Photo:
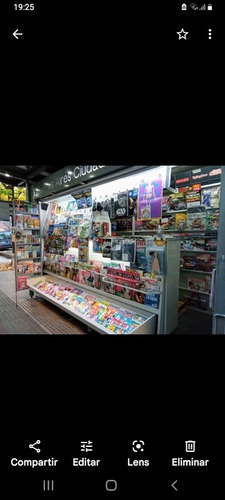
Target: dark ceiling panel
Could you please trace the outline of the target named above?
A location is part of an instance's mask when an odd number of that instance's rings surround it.
[[[30,184],[37,182],[57,171],[62,167],[60,166],[53,166],[47,165],[39,166],[41,165],[29,166],[16,165],[14,166],[0,166],[0,181],[5,183],[19,185],[23,185],[27,182]]]

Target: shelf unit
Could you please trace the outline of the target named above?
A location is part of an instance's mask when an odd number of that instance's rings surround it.
[[[171,333],[176,327],[178,323],[179,268],[179,242],[172,238],[168,238],[166,241],[165,250],[165,260],[166,274],[163,278],[163,283],[160,291],[155,290],[143,292],[147,295],[160,295],[159,306],[158,308],[145,305],[123,298],[117,296],[104,291],[103,287],[105,282],[107,284],[107,275],[103,273],[103,275],[99,289],[80,283],[68,278],[62,277],[44,268],[44,273],[56,278],[57,280],[62,279],[62,280],[77,286],[84,290],[97,295],[103,296],[106,301],[114,301],[114,298],[122,304],[124,308],[136,309],[141,311],[144,313],[153,313],[157,318],[156,334],[160,334]],[[120,285],[126,289],[132,290],[133,288],[125,284]],[[64,261],[63,266],[67,267],[67,263]],[[115,285],[121,286],[119,285],[121,284],[115,281]],[[136,291],[140,293],[140,289]]]
[[[180,232],[181,236],[181,246],[185,245],[188,239],[188,244],[195,245],[198,243],[202,248],[198,249],[194,248],[190,249],[181,248],[180,255],[184,266],[185,256],[188,261],[193,256],[193,265],[203,259],[203,269],[198,269],[199,263],[195,266],[198,268],[190,269],[183,267],[180,268],[180,300],[184,302],[186,306],[191,309],[200,311],[209,314],[213,314],[209,306],[211,289],[212,273],[216,263],[217,250],[208,250],[207,245],[211,239],[215,249],[216,245],[218,230],[213,230],[191,231],[189,230]],[[204,267],[204,258],[205,260],[205,270]]]
[[[29,277],[33,276],[42,275],[42,269],[41,247],[40,228],[40,208],[38,204],[25,201],[17,201],[13,201],[13,219],[14,223],[13,232],[13,239],[15,267],[15,277],[16,299],[16,308],[17,306],[17,292],[21,290],[28,289],[27,281]]]

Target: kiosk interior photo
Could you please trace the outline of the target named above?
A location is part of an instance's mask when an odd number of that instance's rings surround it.
[[[152,335],[225,334],[225,309],[224,294],[225,272],[225,166],[195,165],[77,165],[65,166],[33,165],[0,166],[0,334],[115,335]]]

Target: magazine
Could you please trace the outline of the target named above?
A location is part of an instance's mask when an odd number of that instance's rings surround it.
[[[130,262],[133,263],[135,262],[136,254],[136,241],[131,239],[125,239],[127,240],[123,240],[122,247],[122,261]]]
[[[106,239],[104,240],[103,241],[102,250],[102,254],[104,258],[111,258],[111,252],[112,240],[110,239]]]
[[[113,240],[112,238],[111,255],[111,259],[113,260],[122,261],[122,248],[123,240],[121,239],[114,238]]]

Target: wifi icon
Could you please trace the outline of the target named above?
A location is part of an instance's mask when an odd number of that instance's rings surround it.
[[[190,7],[194,10],[198,10],[198,6],[194,3],[193,3],[189,5],[191,6]]]

